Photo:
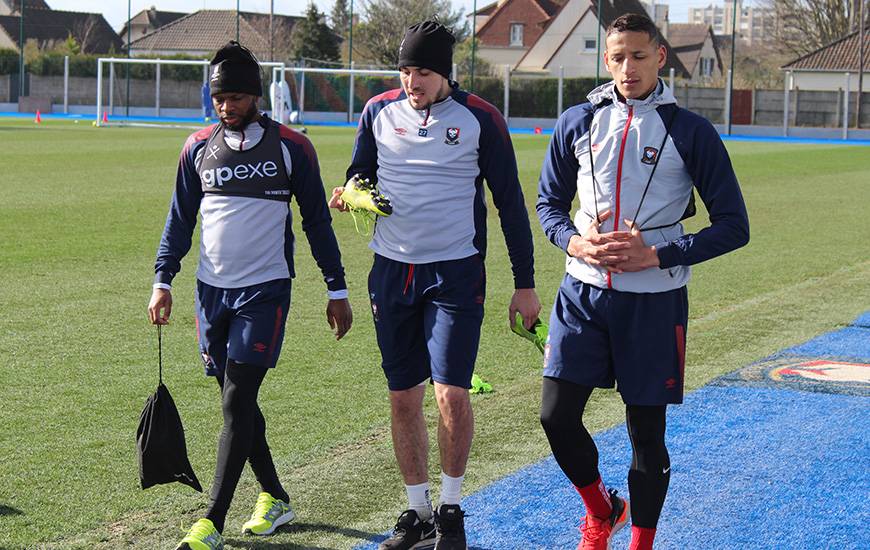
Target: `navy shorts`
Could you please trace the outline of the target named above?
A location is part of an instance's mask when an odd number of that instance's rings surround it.
[[[232,289],[217,288],[197,280],[196,307],[196,319],[198,340],[207,376],[223,376],[228,358],[235,362],[271,368],[275,366],[281,349],[291,293],[291,279],[281,279],[242,288]]]
[[[429,378],[438,383],[470,388],[480,337],[480,331],[484,313],[485,285],[485,271],[483,259],[478,254],[464,259],[421,264],[407,264],[376,255],[368,282],[372,310],[378,343],[382,357],[382,365],[390,390],[396,391],[412,388]]]
[[[548,343],[545,350],[544,376],[562,379],[584,386],[610,388],[615,385],[627,405],[661,405],[682,403],[685,359],[685,340],[688,312],[688,300],[686,287],[659,293],[633,293],[602,289],[579,281],[567,274],[559,289],[550,318]]]

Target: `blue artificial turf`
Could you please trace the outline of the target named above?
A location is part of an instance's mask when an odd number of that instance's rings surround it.
[[[870,511],[866,499],[870,481],[870,438],[867,433],[868,407],[867,398],[764,388],[707,387],[688,395],[684,405],[670,408],[668,438],[672,464],[671,484],[655,545],[657,549],[870,549]],[[573,549],[580,539],[577,527],[583,512],[582,502],[551,457],[519,471],[464,499],[463,506],[470,514],[466,521],[471,549]],[[605,482],[627,496],[626,476],[631,453],[624,425],[595,435],[601,455],[600,469]],[[614,537],[614,548],[628,548],[628,527]]]
[[[837,358],[841,360],[851,361],[870,362],[870,328],[861,327],[852,325],[846,328],[819,336],[801,345],[783,350],[782,354],[789,354],[803,356],[812,356],[822,358]]]
[[[684,405],[670,407],[668,418],[668,443],[672,465],[670,491],[661,517],[655,547],[659,549],[870,549],[870,431],[870,402],[865,393],[802,391],[768,380],[762,384],[728,375],[724,383],[707,386],[687,395]],[[471,549],[573,549],[579,541],[577,526],[584,513],[582,501],[551,457],[508,476],[465,498],[462,507],[469,512],[466,522]],[[831,357],[870,362],[870,311],[845,329],[825,334],[770,357]],[[605,482],[625,496],[631,451],[624,425],[594,435],[600,454],[600,471]],[[614,537],[613,548],[628,548],[629,527]],[[376,548],[369,543],[359,549]]]

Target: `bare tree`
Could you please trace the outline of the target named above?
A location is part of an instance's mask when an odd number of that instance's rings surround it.
[[[775,11],[777,21],[775,34],[777,41],[785,52],[798,56],[804,55],[841,38],[856,28],[856,13],[860,0],[767,0],[767,5]]]
[[[86,18],[80,19],[73,24],[71,32],[72,36],[78,44],[81,52],[90,52],[94,45],[91,43],[97,38],[97,27],[99,23],[98,19],[94,15],[89,15]]]
[[[373,61],[389,66],[394,66],[397,62],[398,50],[406,28],[412,24],[436,17],[443,25],[452,30],[459,43],[469,35],[470,29],[465,19],[463,10],[453,11],[450,0],[370,0],[363,5],[364,21],[360,26],[359,33],[354,36],[373,57]]]

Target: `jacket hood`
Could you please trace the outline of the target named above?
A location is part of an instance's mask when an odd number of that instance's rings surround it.
[[[671,89],[659,77],[657,87],[648,97],[642,100],[626,99],[625,103],[630,106],[648,106],[655,108],[661,105],[670,104],[676,104],[676,99]],[[619,99],[614,82],[610,81],[595,88],[586,97],[593,105],[598,106],[606,101],[610,100],[615,104],[619,104]]]

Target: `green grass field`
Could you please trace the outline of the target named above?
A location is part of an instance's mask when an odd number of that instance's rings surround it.
[[[178,154],[188,131],[100,128],[82,124],[1,120],[0,137],[3,142],[0,211],[0,362],[0,548],[172,548],[205,507],[208,498],[178,484],[140,490],[134,436],[141,406],[157,384],[156,330],[145,320],[155,254],[172,190]],[[759,143],[728,143],[750,212],[752,235],[749,247],[697,267],[692,281],[687,379],[688,390],[782,348],[845,324],[870,306],[870,247],[868,243],[870,148]],[[366,239],[356,234],[349,215],[334,220],[347,272],[355,318],[352,332],[336,344],[324,319],[325,289],[296,220],[298,272],[282,358],[260,392],[273,455],[299,517],[293,527],[261,542],[237,535],[257,496],[253,476],[246,471],[227,520],[228,548],[348,548],[390,528],[405,499],[390,447],[387,397],[364,286],[371,258]],[[473,397],[477,426],[465,490],[472,491],[550,453],[537,419],[541,356],[530,344],[508,333],[506,313],[513,283],[495,212],[491,210],[487,310],[477,370],[497,392]],[[210,485],[221,416],[216,383],[202,375],[192,320],[196,244],[175,284],[173,321],[164,333],[165,379],[183,416],[190,459],[205,488]],[[352,146],[352,129],[311,127],[309,135],[318,150],[326,187],[341,184]],[[564,268],[562,254],[547,242],[535,218],[537,285],[547,315]],[[547,136],[518,135],[513,138],[530,213]],[[585,419],[597,430],[623,421],[621,403],[614,392],[597,391]],[[695,230],[707,222],[703,210],[688,225]],[[436,417],[431,394],[426,407],[430,424]],[[433,450],[431,474],[440,470]]]

